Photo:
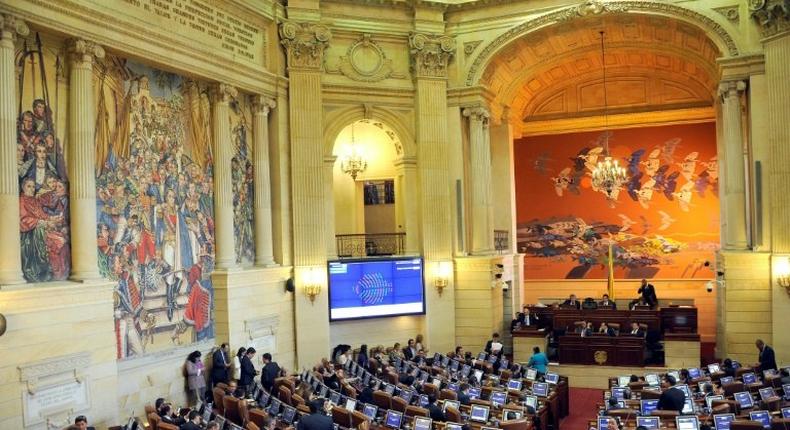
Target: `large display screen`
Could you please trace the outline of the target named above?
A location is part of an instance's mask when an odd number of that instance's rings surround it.
[[[398,258],[392,259],[349,261],[332,261],[328,263],[329,281],[329,305],[330,321],[403,315],[425,314],[423,278],[423,266],[421,258]]]

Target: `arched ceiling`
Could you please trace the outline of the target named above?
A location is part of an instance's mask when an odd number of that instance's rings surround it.
[[[693,107],[711,106],[719,79],[719,71],[715,61],[720,55],[718,48],[700,29],[679,21],[664,17],[633,14],[621,14],[578,19],[530,33],[506,46],[486,67],[482,80],[494,93],[499,104],[510,107],[510,118],[518,117],[525,122],[600,115],[604,112],[600,31],[605,31],[608,113],[657,111]]]

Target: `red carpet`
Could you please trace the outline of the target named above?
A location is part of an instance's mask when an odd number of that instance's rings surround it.
[[[569,395],[570,405],[569,410],[569,414],[560,424],[560,430],[589,430],[587,425],[589,420],[594,419],[598,411],[597,404],[603,402],[603,390],[598,389],[576,388],[571,388]]]

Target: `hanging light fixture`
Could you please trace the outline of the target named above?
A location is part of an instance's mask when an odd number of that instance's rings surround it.
[[[352,133],[350,148],[341,160],[341,170],[345,173],[350,175],[354,181],[356,179],[358,174],[364,172],[367,167],[367,161],[363,158],[361,153],[358,149],[355,142],[354,127],[354,122],[351,125],[351,135]]]
[[[594,188],[605,193],[608,199],[615,199],[619,190],[628,180],[626,169],[620,166],[617,159],[613,159],[610,155],[608,142],[609,138],[608,127],[608,110],[606,76],[605,51],[604,42],[604,31],[600,31],[601,39],[601,53],[603,73],[604,111],[604,161],[599,161],[592,172],[592,183]]]

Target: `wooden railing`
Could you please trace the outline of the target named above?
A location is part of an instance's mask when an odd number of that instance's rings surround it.
[[[375,234],[348,234],[336,235],[336,239],[337,253],[340,258],[353,258],[371,256],[377,256],[400,255],[404,254],[405,233],[379,233]]]

